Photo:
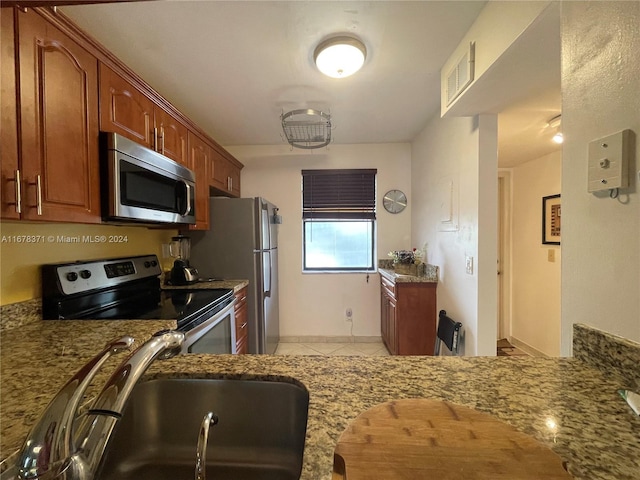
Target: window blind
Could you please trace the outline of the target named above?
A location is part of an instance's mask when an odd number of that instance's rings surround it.
[[[317,219],[375,219],[376,195],[376,179],[377,169],[327,169],[323,170],[302,170],[303,214],[303,218],[308,220]]]

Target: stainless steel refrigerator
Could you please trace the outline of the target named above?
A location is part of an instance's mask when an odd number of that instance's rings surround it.
[[[197,268],[201,277],[210,277],[228,279],[248,279],[248,353],[275,353],[279,339],[278,272],[276,206],[261,197],[236,199],[221,197],[211,197],[210,202],[210,230],[205,232],[188,232],[191,239],[191,264]]]

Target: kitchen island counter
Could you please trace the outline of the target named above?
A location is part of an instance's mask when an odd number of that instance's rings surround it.
[[[310,393],[309,415],[302,480],[330,480],[333,461],[333,451],[341,433],[357,415],[377,404],[394,399],[423,397],[444,400],[489,413],[541,441],[561,456],[576,479],[597,479],[618,480],[638,478],[640,455],[640,420],[616,392],[620,388],[629,388],[628,380],[614,372],[607,373],[577,358],[489,357],[345,357],[242,355],[188,355],[157,362],[149,369],[142,381],[159,377],[196,378],[230,378],[280,380],[304,384]],[[13,331],[2,333],[2,458],[16,450],[30,427],[54,393],[104,342],[95,336],[83,334],[73,323],[107,329],[101,333],[108,338],[118,331],[143,327],[145,331],[129,331],[143,340],[159,322],[122,322],[116,327],[101,326],[120,322],[73,322],[63,321],[33,330],[27,335],[13,335]],[[116,364],[124,357],[115,355],[108,365]]]

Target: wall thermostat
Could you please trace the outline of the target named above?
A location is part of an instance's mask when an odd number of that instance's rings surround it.
[[[631,150],[631,143],[633,132],[628,129],[616,133],[590,142],[588,156],[589,161],[588,174],[588,192],[595,192],[620,188],[625,188],[629,186],[629,168],[630,158],[633,153]]]

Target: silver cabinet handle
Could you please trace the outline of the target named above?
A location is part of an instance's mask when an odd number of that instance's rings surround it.
[[[41,175],[37,175],[36,177],[37,195],[37,215],[41,216],[42,214],[42,188]]]
[[[22,213],[21,202],[22,204],[21,191],[21,180],[20,171],[16,169],[15,176],[15,181],[16,203],[16,212],[18,213]]]
[[[161,130],[161,152],[164,156],[165,152],[165,139],[164,128],[162,125]]]
[[[153,150],[158,151],[158,131],[157,127],[154,127],[153,132]]]
[[[28,185],[36,185],[36,203],[37,215],[40,216],[42,215],[42,185],[41,176],[39,173],[36,177],[36,182],[28,182]]]

